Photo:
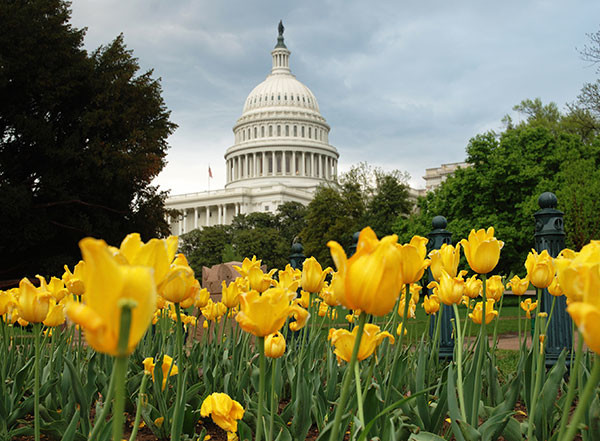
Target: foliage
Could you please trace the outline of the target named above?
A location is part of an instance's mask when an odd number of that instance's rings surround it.
[[[176,127],[169,119],[169,113],[161,96],[161,88],[151,71],[140,73],[138,62],[124,44],[123,36],[89,54],[83,48],[84,30],[73,28],[68,22],[70,15],[69,4],[61,0],[20,1],[0,4],[0,58],[2,67],[0,76],[0,205],[12,208],[5,211],[0,221],[1,279],[26,274],[58,272],[62,264],[76,262],[78,240],[86,236],[98,236],[116,244],[134,227],[147,238],[169,232],[163,213],[166,194],[149,185],[163,167],[168,146],[166,140]]]
[[[418,202],[419,211],[407,219],[398,218],[393,228],[404,241],[414,234],[426,234],[431,228],[431,219],[437,215],[444,215],[448,220],[448,230],[452,232],[454,242],[467,236],[470,230],[495,226],[497,237],[505,242],[497,272],[503,274],[515,273],[523,274],[522,262],[533,245],[533,213],[539,209],[537,199],[542,192],[551,191],[559,195],[559,209],[565,210],[569,244],[584,243],[593,237],[595,225],[600,223],[598,211],[594,211],[592,192],[597,186],[597,174],[590,171],[600,165],[600,143],[595,139],[587,143],[578,132],[573,132],[570,119],[565,119],[554,104],[544,105],[538,99],[524,101],[514,109],[528,117],[515,125],[510,118],[505,118],[508,127],[500,134],[489,132],[472,137],[467,147],[467,161],[469,167],[460,169],[439,187]],[[579,208],[590,217],[584,221],[580,220]],[[585,210],[577,204],[587,204]]]

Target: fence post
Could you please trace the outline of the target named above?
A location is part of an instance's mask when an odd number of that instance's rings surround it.
[[[455,317],[453,308],[442,303],[439,307],[443,309],[441,320],[440,333],[439,359],[452,359],[454,352],[454,341],[451,320]],[[435,249],[440,249],[443,244],[451,244],[451,239],[452,233],[446,230],[447,222],[445,216],[435,216],[432,220],[432,225],[433,229],[428,235],[429,241],[427,245],[428,253]],[[432,338],[439,315],[438,312],[430,323],[430,335]],[[430,281],[434,280],[433,276],[430,269],[427,270],[428,280]],[[427,295],[429,290],[424,286],[423,290]]]
[[[291,248],[291,255],[289,256],[289,260],[290,264],[293,269],[302,269],[303,263],[306,258],[303,253],[303,245],[299,242],[294,242]]]
[[[535,248],[538,253],[546,249],[551,257],[555,258],[561,250],[565,248],[565,237],[563,217],[564,213],[556,209],[558,201],[556,195],[550,192],[543,192],[537,201],[541,209],[534,213],[535,223]],[[554,311],[549,324],[546,339],[546,366],[554,366],[561,352],[565,348],[570,352],[572,348],[572,321],[566,310],[566,296],[557,297]],[[554,297],[545,288],[542,294],[540,310],[549,314]]]

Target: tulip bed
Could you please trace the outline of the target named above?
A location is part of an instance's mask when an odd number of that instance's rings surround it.
[[[323,269],[313,257],[306,260],[301,271],[290,268],[263,273],[260,259],[246,259],[238,269],[241,276],[223,288],[221,302],[215,302],[199,284],[184,255],[176,254],[178,238],[154,239],[144,244],[136,233],[128,236],[118,248],[88,237],[80,242],[83,260],[60,278],[39,279],[39,287],[24,278],[18,288],[0,292],[0,439],[103,440],[141,439],[200,440],[440,440],[600,440],[600,242],[592,242],[579,252],[564,249],[555,260],[546,252],[530,254],[525,263],[527,278],[513,277],[507,285],[520,296],[532,285],[537,289],[538,299],[520,302],[525,317],[518,319],[520,348],[514,372],[500,376],[496,325],[505,286],[502,277],[491,275],[501,256],[502,242],[495,239],[493,229],[475,231],[455,246],[447,245],[426,255],[426,239],[418,237],[401,246],[394,235],[378,239],[368,227],[361,232],[356,252],[350,259],[336,242],[328,243],[337,269]],[[553,368],[545,369],[545,338],[553,312],[536,314],[539,297],[545,287],[555,296],[566,295],[577,338],[572,352],[563,351]],[[452,361],[439,358],[441,304],[449,305],[460,319],[451,321],[456,343]],[[434,333],[414,329],[415,308],[423,308],[433,323]],[[433,275],[428,296],[420,298],[426,268]],[[461,248],[470,267],[459,271]]]

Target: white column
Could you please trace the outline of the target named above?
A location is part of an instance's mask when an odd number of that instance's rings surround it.
[[[181,234],[185,234],[186,232],[187,213],[187,210],[184,210],[183,213],[182,217]]]
[[[238,203],[234,203],[234,212],[236,216],[239,214],[239,208]]]
[[[294,150],[292,153],[292,175],[294,175],[295,176],[297,171],[296,166],[296,153]]]
[[[315,174],[315,154],[313,153],[311,153],[311,176],[313,177],[317,176]]]
[[[257,170],[258,170],[257,165],[256,157],[257,157],[256,153],[253,153],[252,160],[252,177],[256,177],[258,175]]]
[[[302,157],[301,172],[301,176],[306,176],[305,156],[305,152],[302,152]]]
[[[205,226],[210,226],[210,208],[208,205],[206,208],[206,217]]]
[[[194,229],[197,229],[198,227],[198,209],[196,206],[194,209]]]
[[[225,203],[223,206],[223,224],[227,224],[227,206]]]
[[[217,215],[218,221],[217,225],[221,225],[222,223],[222,207],[221,205],[217,205]]]
[[[267,165],[266,152],[262,152],[262,176],[266,176],[267,172]]]
[[[270,152],[271,172],[273,176],[274,175],[276,174],[275,163],[275,152]]]
[[[245,155],[245,159],[246,173],[246,178],[250,177],[250,159],[249,161],[250,155],[246,154],[248,155]]]

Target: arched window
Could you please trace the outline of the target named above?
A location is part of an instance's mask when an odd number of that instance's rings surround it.
[[[312,138],[312,127],[309,127],[308,130],[308,138]]]
[[[285,135],[287,136],[291,135],[289,133],[289,127],[287,124],[285,127]]]
[[[270,125],[269,128],[269,137],[272,137],[273,135],[273,126]]]
[[[305,135],[305,128],[303,125],[301,128],[301,137],[303,137],[304,139]]]
[[[263,126],[261,126],[261,137],[264,137],[265,135],[265,127]]]
[[[281,136],[281,126],[279,125],[277,125],[277,136]]]
[[[296,137],[297,137],[297,128],[296,124],[293,128],[293,136]]]
[[[254,127],[254,138],[257,138],[258,137],[257,132],[257,127]]]
[[[246,133],[244,129],[242,132],[242,140],[245,141],[246,139]]]

